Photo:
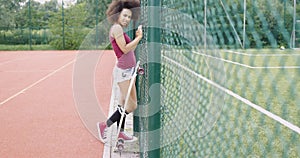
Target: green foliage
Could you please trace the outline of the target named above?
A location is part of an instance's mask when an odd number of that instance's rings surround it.
[[[10,51],[23,50],[30,50],[30,45],[9,45],[5,44],[5,45],[0,44],[0,50]],[[54,48],[49,45],[32,45],[32,50],[54,50]]]
[[[86,24],[84,24],[88,27],[93,27],[106,18],[106,11],[109,4],[110,2],[111,4],[111,0],[79,0],[76,2],[81,3],[87,2],[86,3],[86,8],[88,12],[88,15],[86,19]]]
[[[206,14],[207,22],[207,31],[214,37],[217,44],[220,45],[241,48],[239,41],[243,42],[244,24],[244,2],[246,2],[246,27],[245,31],[246,35],[245,42],[245,48],[277,48],[282,45],[289,48],[293,29],[293,14],[294,7],[293,0],[219,0],[215,1],[207,1],[207,16]],[[166,7],[172,5],[174,9],[187,14],[198,20],[199,23],[204,25],[204,1],[196,0],[184,2],[182,1],[170,2],[165,2]],[[300,2],[297,2],[297,9],[300,6]],[[296,13],[300,14],[300,8]],[[296,15],[299,19],[300,15]]]
[[[105,13],[107,6],[110,2],[109,0],[78,0],[76,4],[64,8],[64,15],[62,15],[62,11],[61,5],[57,3],[57,0],[53,0],[47,1],[43,4],[40,3],[33,0],[27,1],[29,0],[11,0],[13,1],[0,0],[0,44],[30,44],[30,40],[32,44],[50,44],[57,49],[78,49],[86,35],[99,23],[106,18]],[[64,44],[63,40],[65,40],[65,48]]]
[[[5,27],[9,28],[10,27],[14,27],[15,25],[15,16],[20,9],[20,3],[26,1],[24,0],[9,0],[11,1],[4,0],[0,0],[0,18],[1,24],[0,22],[0,27]]]
[[[59,49],[63,49],[63,39],[65,39],[65,49],[74,49],[79,47],[80,43],[86,34],[93,28],[102,21],[106,19],[106,10],[111,0],[77,0],[77,3],[64,9],[64,18],[65,32],[63,35],[63,22],[61,5],[55,0],[46,1],[44,4],[31,0],[29,5],[29,0],[0,0],[0,43],[19,44],[29,43],[31,37],[34,44],[48,43],[52,40],[51,44]],[[246,0],[247,4],[246,36],[245,43],[246,48],[278,47],[282,45],[289,48],[293,24],[293,0]],[[243,6],[244,0],[222,0],[225,7],[223,8],[220,1],[207,1],[207,20],[212,22],[207,24],[207,31],[213,35],[218,44],[227,46],[238,45],[236,41],[237,35],[233,34],[233,28],[236,29],[238,35],[242,41],[243,31],[243,19],[244,13]],[[174,9],[189,14],[203,24],[204,14],[203,15],[204,6],[203,1],[198,1],[194,0],[185,2],[176,1]],[[297,0],[297,19],[300,20],[300,1]],[[296,37],[300,37],[300,30],[299,32],[300,23],[296,24]],[[231,25],[224,10],[226,10],[231,18],[233,27]],[[185,8],[196,9],[196,13],[185,9]],[[48,31],[41,34],[34,30]],[[296,38],[296,45],[299,45],[300,38]],[[30,30],[32,30],[32,34],[30,36]]]
[[[84,27],[82,27],[85,21],[85,19],[87,15],[85,8],[86,3],[82,3],[69,8],[62,8],[62,10],[56,13],[50,20],[49,26],[52,33],[57,38],[50,42],[50,46],[51,45],[57,49],[78,49],[80,46],[86,35],[88,34],[89,30]]]
[[[13,45],[13,44],[17,45],[22,44],[28,44],[31,37],[32,41],[32,44],[46,44],[50,42],[52,38],[52,35],[49,29],[45,29],[33,30],[31,32],[27,29],[13,29],[11,30],[0,30],[0,43],[3,44]]]

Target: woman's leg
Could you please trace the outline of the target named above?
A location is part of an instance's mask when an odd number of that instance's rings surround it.
[[[119,83],[118,83],[120,90],[121,94],[120,95],[120,104],[118,108],[111,116],[107,121],[106,123],[109,128],[113,123],[117,122],[117,125],[119,128],[121,115],[123,113],[126,96],[128,92],[128,89],[130,84],[130,80],[127,80]],[[131,90],[127,106],[126,105],[125,113],[121,126],[121,131],[123,131],[125,126],[126,115],[132,112],[137,108],[136,89],[136,88],[134,83],[133,86]]]
[[[126,107],[125,111],[128,113],[130,113],[134,111],[137,107],[137,102],[136,89],[135,84],[133,84],[132,89],[131,89],[129,98],[128,103]],[[128,90],[130,84],[130,80],[126,80],[128,81],[125,81],[118,83],[120,89],[121,95],[120,103],[123,107],[124,108],[125,108],[124,106],[126,97],[127,96]]]
[[[121,115],[124,109],[126,96],[128,92],[128,89],[130,84],[130,80],[125,80],[127,81],[119,82],[118,84],[120,91],[120,101],[118,109],[114,112],[106,122],[98,123],[97,124],[99,134],[99,138],[104,142],[105,137],[106,138],[105,134],[105,130],[106,128],[111,126],[113,123],[117,122],[117,126],[119,127]],[[137,107],[137,103],[136,88],[134,83],[133,85],[130,92],[130,96],[128,102],[127,106],[126,104],[125,114],[121,126],[121,131],[124,131],[126,116],[128,114],[134,111]],[[133,141],[134,139],[134,137],[126,135],[124,132],[120,132],[120,133],[119,137],[123,138],[126,141]]]

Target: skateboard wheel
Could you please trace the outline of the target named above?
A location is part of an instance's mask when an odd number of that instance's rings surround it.
[[[139,67],[138,70],[138,74],[143,75],[145,72],[143,68]]]
[[[121,152],[124,148],[124,140],[122,139],[118,139],[117,144],[116,146],[119,152]]]
[[[124,147],[124,145],[123,144],[119,144],[118,146],[117,144],[117,148],[119,152],[123,151]]]

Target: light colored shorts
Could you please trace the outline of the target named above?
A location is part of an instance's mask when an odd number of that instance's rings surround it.
[[[122,82],[128,80],[130,80],[132,78],[134,71],[134,67],[127,69],[123,69],[119,68],[116,66],[115,66],[113,71],[114,81],[117,83]]]

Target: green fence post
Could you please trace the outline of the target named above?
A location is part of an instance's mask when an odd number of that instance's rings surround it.
[[[65,29],[64,14],[64,4],[63,0],[62,1],[62,29],[63,43],[63,49],[65,49],[65,33],[63,32],[65,32],[64,28]]]
[[[157,97],[153,98],[150,98],[150,100],[155,100],[155,104],[160,104],[160,87],[156,87],[160,85],[160,75],[161,63],[160,65],[161,57],[161,46],[160,48],[161,38],[160,40],[161,32],[159,27],[160,25],[160,12],[156,9],[161,6],[160,0],[150,0],[148,4],[149,5],[148,20],[149,25],[148,32],[148,40],[147,38],[148,44],[148,62],[149,60],[148,67],[149,90],[155,85],[154,92],[152,91]],[[157,132],[152,131],[160,131],[160,111],[161,105],[151,105],[152,101],[150,101],[149,108],[155,108],[156,113],[154,115],[148,116],[148,146],[150,151],[146,152],[149,158],[160,158],[160,148],[156,149],[152,149],[154,147],[161,146],[156,143],[160,143],[160,135],[157,135]]]
[[[97,50],[99,45],[98,38],[99,31],[98,30],[99,16],[98,18],[99,14],[99,10],[98,7],[99,3],[98,0],[96,0],[96,4],[95,5],[97,6],[96,9],[96,28],[95,43],[95,49]]]
[[[28,3],[28,7],[29,21],[29,27],[28,25],[29,29],[29,40],[30,50],[32,50],[32,28],[31,13],[31,1],[29,0]]]

